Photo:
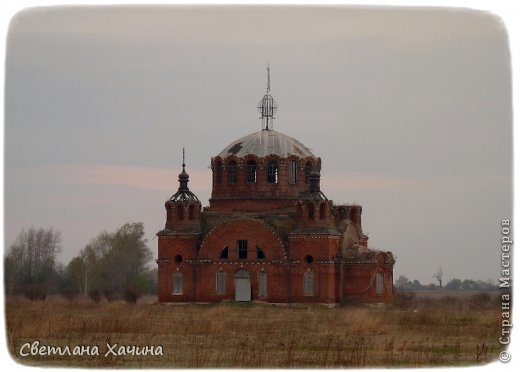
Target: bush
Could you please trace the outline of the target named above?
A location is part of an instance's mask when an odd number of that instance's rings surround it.
[[[78,292],[70,287],[66,287],[62,292],[62,296],[68,300],[70,302],[71,302],[77,297],[78,293]]]
[[[416,295],[416,293],[412,291],[394,291],[394,300],[393,302],[395,307],[406,309],[411,307],[415,301]]]
[[[101,300],[102,296],[100,291],[96,289],[93,289],[88,292],[89,297],[96,303],[99,303]]]
[[[40,300],[44,301],[46,299],[47,293],[47,287],[43,285],[30,284],[32,285],[28,285],[24,286],[23,291],[25,297],[31,300]]]
[[[447,310],[451,310],[462,311],[465,305],[465,301],[466,301],[464,297],[448,295],[445,295],[438,299],[435,308]]]
[[[138,287],[133,286],[128,288],[125,293],[125,300],[129,303],[136,303],[139,298],[141,295],[140,291],[136,288]]]
[[[108,302],[112,302],[114,299],[114,291],[111,289],[105,289],[103,292],[105,297]]]
[[[479,292],[481,293],[474,294],[468,297],[468,304],[470,309],[474,310],[483,309],[487,308],[490,304],[492,299],[490,295],[489,294],[484,292]]]

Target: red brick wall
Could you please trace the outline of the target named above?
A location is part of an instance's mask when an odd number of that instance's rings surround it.
[[[218,262],[216,263],[197,265],[196,268],[198,281],[196,295],[197,301],[204,302],[213,302],[225,300],[234,300],[235,292],[235,287],[234,274],[240,269],[245,269],[249,272],[250,276],[252,292],[252,300],[271,302],[287,302],[287,277],[285,268],[280,266],[267,263],[257,263]],[[259,297],[258,293],[259,273],[263,270],[267,275],[268,297]],[[222,270],[226,275],[226,291],[223,295],[217,293],[216,279],[217,273]]]
[[[299,202],[299,194],[309,187],[305,182],[303,166],[306,160],[312,161],[315,169],[321,167],[320,158],[299,159],[298,182],[294,186],[288,183],[287,164],[292,158],[278,159],[279,179],[277,184],[269,184],[266,180],[267,163],[271,158],[258,159],[247,157],[237,160],[237,184],[229,185],[226,164],[229,159],[212,159],[212,165],[217,160],[223,161],[222,183],[216,183],[216,172],[214,172],[212,197],[209,208],[202,213],[200,203],[194,203],[193,219],[188,218],[188,205],[182,205],[184,211],[183,218],[179,219],[178,209],[180,205],[174,202],[166,201],[167,220],[166,227],[172,232],[160,232],[158,242],[159,263],[158,296],[160,302],[210,302],[234,299],[235,291],[234,274],[243,267],[250,273],[252,299],[269,302],[326,303],[337,303],[340,298],[340,288],[343,288],[343,296],[355,298],[363,302],[392,302],[392,273],[393,265],[383,253],[377,253],[375,262],[349,263],[343,265],[343,286],[340,285],[340,266],[334,261],[338,253],[340,237],[333,234],[312,234],[317,228],[335,227],[339,220],[350,219],[361,236],[361,205],[334,206],[332,201],[315,202],[313,219],[308,214],[309,203]],[[288,230],[276,230],[261,221],[246,217],[248,212],[253,216],[257,213],[264,213],[270,216],[283,215],[285,227],[288,218],[293,219]],[[257,183],[246,183],[246,164],[248,159],[255,159],[257,163]],[[260,297],[258,292],[259,274],[263,270],[267,275],[268,297]],[[183,274],[183,294],[173,294],[173,276],[177,271]],[[226,293],[217,294],[216,275],[221,270],[226,273]],[[238,259],[237,240],[248,240],[248,259]],[[314,287],[312,295],[304,293],[304,274],[312,271]],[[377,293],[375,278],[377,272],[384,273],[384,293]],[[310,232],[305,234],[289,234],[288,241],[283,242],[281,238],[295,226],[301,230]],[[256,254],[256,244],[260,247],[266,256],[266,260],[258,260]],[[228,247],[229,255],[227,260],[219,259],[224,246]],[[215,226],[205,237],[199,236],[198,232],[209,228]],[[175,262],[176,255],[182,256],[182,262]],[[366,239],[361,239],[359,244],[366,246]],[[306,262],[306,256],[312,256],[312,262]],[[238,219],[239,213],[243,213],[243,219]]]
[[[306,163],[310,162],[315,169],[319,170],[321,167],[321,159],[310,157],[302,159],[295,156],[290,156],[287,158],[280,158],[274,155],[263,158],[258,158],[253,155],[249,155],[243,158],[238,158],[232,155],[224,159],[216,157],[211,160],[213,172],[213,183],[212,196],[210,200],[210,206],[212,211],[228,211],[225,204],[217,202],[220,199],[234,198],[233,206],[227,206],[236,210],[241,208],[242,205],[235,202],[240,199],[252,199],[252,200],[273,198],[278,199],[286,199],[297,200],[300,193],[308,189],[308,185],[305,181],[304,167]],[[275,160],[278,165],[278,183],[267,183],[267,166],[270,160]],[[253,159],[256,163],[257,174],[255,183],[248,183],[246,178],[247,168],[247,162]],[[288,165],[290,161],[296,161],[298,165],[297,170],[297,182],[294,184],[289,184],[288,173]],[[237,164],[237,182],[233,184],[228,182],[228,164],[234,160]],[[222,182],[217,182],[217,177],[216,166],[217,162],[221,162],[223,166],[222,171]],[[262,204],[257,204],[258,210],[264,210],[268,208]]]
[[[198,235],[192,234],[186,234],[182,235],[158,236],[158,262],[168,260],[168,263],[159,263],[158,268],[158,298],[160,302],[165,302],[176,301],[183,302],[195,300],[194,293],[194,286],[193,267],[187,263],[187,260],[196,258],[196,242]],[[173,295],[173,274],[178,271],[183,274],[183,295]],[[182,258],[182,262],[178,263],[174,258],[179,254]]]
[[[305,263],[305,257],[308,255],[312,256],[315,264],[320,260],[329,260],[335,257],[338,253],[340,236],[332,235],[289,235],[289,247],[290,257]]]
[[[166,217],[166,228],[177,231],[187,231],[200,230],[201,210],[201,202],[186,202],[188,203],[173,201],[165,201]],[[190,217],[190,207],[193,214]]]
[[[293,297],[295,301],[309,302],[330,303],[336,302],[336,270],[334,265],[329,262],[338,254],[340,236],[330,235],[291,235],[289,238],[289,246],[290,258],[299,261],[299,265],[292,270],[294,278]],[[314,296],[309,296],[304,294],[304,286],[303,288],[304,274],[308,271],[312,271],[314,279]],[[307,261],[306,257],[312,257],[312,262]]]
[[[362,224],[361,220],[362,210],[362,206],[358,205],[334,205],[333,208],[335,212],[336,224],[339,224],[340,221],[346,219],[352,221],[360,237],[362,234]],[[359,243],[366,247],[366,241],[362,242]]]
[[[210,207],[208,211],[213,212],[225,213],[242,212],[258,212],[287,209],[294,211],[296,207],[296,199],[256,199],[252,198],[246,199],[237,199],[232,198],[228,199],[209,199]]]
[[[344,290],[345,296],[364,302],[383,303],[392,303],[393,297],[393,288],[392,265],[390,264],[379,265],[375,264],[345,264],[344,270],[345,270]],[[375,273],[379,271],[384,272],[384,290],[382,294],[377,294],[376,291]]]
[[[332,201],[328,200],[317,201],[309,200],[307,201],[299,201],[296,205],[297,226],[302,227],[326,227],[324,226],[334,227],[336,224],[333,218]]]
[[[159,265],[158,292],[159,302],[211,302],[234,299],[234,273],[241,268],[245,268],[251,275],[252,299],[269,302],[334,303],[339,302],[340,269],[334,258],[338,253],[340,237],[335,235],[290,235],[288,249],[284,248],[283,243],[272,229],[264,224],[255,220],[237,220],[224,223],[213,229],[203,241],[198,255],[196,248],[198,234],[173,234],[159,237]],[[345,263],[344,268],[344,297],[351,297],[363,302],[392,302],[392,272],[393,264],[388,262],[388,257],[382,252],[376,255],[375,263]],[[258,297],[258,275],[261,270],[267,273],[268,297]],[[173,295],[173,274],[178,271],[183,275],[183,295]],[[221,270],[226,273],[226,293],[217,295],[216,284],[216,273]],[[314,293],[310,296],[304,293],[304,274],[308,271],[312,271],[314,280]],[[248,240],[248,259],[239,261],[236,242],[240,239]],[[375,273],[381,271],[384,275],[384,291],[380,295],[376,291]],[[265,260],[256,260],[256,247],[257,243],[267,256]],[[226,245],[229,249],[229,259],[220,260],[220,254]],[[193,264],[186,261],[198,259],[211,259],[210,263]],[[293,263],[289,266],[285,263],[286,254]],[[175,262],[176,255],[182,256],[182,262]],[[312,262],[307,262],[306,256],[312,256]]]
[[[248,261],[256,260],[256,245],[262,248],[268,260],[281,259],[285,258],[285,252],[282,241],[274,231],[266,225],[254,220],[236,220],[223,223],[212,230],[209,233],[204,239],[200,247],[199,256],[201,258],[219,259],[221,251],[225,246],[229,246],[229,260],[237,260],[237,240],[248,240]]]

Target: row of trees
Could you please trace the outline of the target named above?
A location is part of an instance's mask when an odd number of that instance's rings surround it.
[[[61,234],[53,229],[31,228],[29,230],[23,229],[11,245],[6,256],[4,258],[4,281],[7,293],[20,293],[27,290],[36,285],[49,285],[56,282],[62,267],[56,264],[56,257],[61,251]]]
[[[451,280],[445,284],[444,289],[449,290],[493,291],[497,289],[497,285],[491,280],[486,281],[465,279],[463,280],[456,278]],[[442,289],[442,287],[432,283],[424,285],[417,280],[410,281],[406,276],[402,275],[395,281],[395,288],[402,290],[437,290]]]
[[[61,234],[53,229],[31,228],[22,231],[11,245],[5,257],[5,273],[6,293],[11,294],[24,294],[31,298],[45,298],[46,294],[61,293],[71,298],[78,294],[90,295],[94,300],[99,300],[103,293],[109,300],[118,295],[137,296],[142,293],[154,293],[156,286],[156,269],[150,269],[148,265],[152,258],[152,254],[146,243],[144,236],[144,225],[140,223],[127,223],[114,232],[102,232],[94,238],[65,266],[56,261],[56,257],[62,251]]]

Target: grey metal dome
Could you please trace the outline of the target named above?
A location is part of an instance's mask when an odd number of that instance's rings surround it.
[[[250,154],[260,157],[265,157],[269,155],[276,155],[283,158],[293,155],[301,158],[310,157],[315,157],[313,153],[304,145],[296,139],[274,130],[268,130],[264,129],[236,140],[226,147],[218,156],[225,158],[232,154],[238,157],[243,157]]]

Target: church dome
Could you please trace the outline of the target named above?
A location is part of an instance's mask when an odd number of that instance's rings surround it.
[[[227,146],[216,156],[211,158],[211,167],[213,174],[213,186],[210,207],[210,211],[251,211],[281,209],[294,210],[295,202],[301,199],[304,192],[308,191],[306,199],[325,198],[319,189],[319,176],[311,178],[311,171],[319,172],[321,168],[321,159],[315,156],[309,148],[294,138],[274,130],[273,125],[274,115],[277,109],[277,105],[270,93],[270,71],[268,66],[267,71],[267,86],[266,93],[257,107],[262,121],[262,130],[249,134],[234,141]],[[317,186],[311,191],[309,187],[311,182],[317,181]],[[265,203],[258,203],[259,200],[270,201]]]
[[[275,155],[284,158],[291,156],[296,156],[300,158],[315,157],[310,149],[294,138],[277,131],[270,129],[265,129],[245,136],[236,140],[227,146],[224,150],[220,152],[218,156],[222,158],[232,155],[239,157],[243,157],[249,155],[254,155],[258,157],[265,157],[271,155]]]

